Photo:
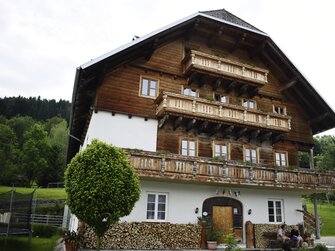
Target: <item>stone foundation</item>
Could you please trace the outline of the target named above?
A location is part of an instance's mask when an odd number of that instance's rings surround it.
[[[102,241],[101,249],[106,249],[200,249],[201,227],[197,224],[179,224],[161,223],[139,222],[122,222],[113,225],[106,233]],[[95,235],[91,229],[86,228],[85,233],[85,246],[88,248],[95,248],[96,244],[96,239]]]

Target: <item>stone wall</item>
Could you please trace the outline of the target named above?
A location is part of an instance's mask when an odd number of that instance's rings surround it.
[[[200,225],[194,224],[179,224],[161,223],[139,222],[121,222],[113,225],[106,233],[102,241],[101,249],[200,249],[201,228]],[[85,246],[88,248],[94,248],[96,243],[96,239],[92,230],[86,227],[85,234]]]
[[[282,224],[254,224],[255,245],[256,248],[268,248],[269,244],[269,239],[263,234],[266,233],[277,233],[278,230]],[[289,236],[290,232],[294,226],[291,226],[287,225],[286,230],[286,235]]]

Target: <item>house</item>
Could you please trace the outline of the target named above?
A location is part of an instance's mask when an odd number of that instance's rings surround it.
[[[209,221],[224,231],[232,229],[237,239],[244,243],[251,241],[257,248],[264,245],[245,230],[248,222],[253,224],[253,230],[259,234],[265,226],[275,231],[281,223],[293,225],[304,222],[301,195],[335,191],[335,174],[314,170],[313,161],[308,168],[299,168],[299,153],[306,153],[313,159],[313,135],[335,127],[335,115],[333,111],[296,67],[267,34],[223,9],[196,13],[118,48],[77,68],[73,92],[68,155],[69,160],[95,138],[125,149],[141,180],[141,196],[130,215],[123,218],[122,222],[136,222],[142,226],[149,225],[164,229],[168,225],[177,231],[173,238],[184,238],[198,245],[204,241],[204,234],[200,229],[185,226],[198,226],[198,219]],[[160,240],[151,248],[171,248],[171,245]],[[128,248],[144,248],[129,243]],[[141,233],[143,239],[147,235],[156,233]]]

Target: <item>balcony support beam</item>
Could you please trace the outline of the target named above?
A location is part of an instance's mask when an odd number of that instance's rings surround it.
[[[181,124],[183,119],[184,118],[180,116],[180,117],[177,118],[174,122],[173,130],[175,131]]]
[[[272,140],[272,144],[276,144],[278,142],[284,139],[284,135],[283,134],[279,134],[275,136],[274,136]]]
[[[272,135],[272,132],[265,132],[264,134],[260,136],[260,141],[263,142],[269,140]]]
[[[211,48],[223,34],[223,27],[220,27],[215,34],[210,37],[207,44],[209,48]]]
[[[196,80],[197,76],[197,72],[192,72],[188,78],[187,80],[188,84],[189,85],[190,85]]]
[[[247,132],[247,128],[245,127],[246,128],[241,128],[240,130],[236,132],[236,139],[242,138],[241,137]]]
[[[199,134],[205,130],[206,130],[206,129],[208,126],[208,121],[206,120],[202,122],[199,127],[197,131],[198,133]]]
[[[188,30],[185,35],[184,37],[185,41],[189,41],[190,38],[194,32],[198,29],[200,24],[200,20],[198,18],[194,23],[192,27],[189,29]]]
[[[169,118],[169,116],[167,113],[163,118],[159,120],[159,124],[158,125],[160,129],[163,128],[164,125]]]
[[[215,135],[220,129],[221,129],[222,125],[223,124],[219,123],[217,124],[216,124],[209,134],[211,136]]]
[[[231,81],[231,82],[224,87],[224,88],[228,94],[233,90],[236,84],[236,81]]]
[[[222,132],[223,136],[224,137],[231,134],[233,132],[234,126],[235,125],[232,125],[228,126],[223,129],[223,134]]]
[[[221,78],[218,78],[215,82],[215,84],[213,88],[213,91],[215,91],[221,87],[223,82]]]
[[[252,131],[249,135],[249,142],[253,139],[255,139],[259,136],[260,132],[260,130],[256,130]]]
[[[239,97],[244,94],[247,90],[248,88],[248,84],[243,84],[245,85],[241,85],[238,91],[237,96]]]
[[[194,126],[197,120],[195,119],[190,120],[187,124],[186,128],[186,132],[189,132]]]
[[[260,88],[258,87],[257,87],[253,88],[253,89],[250,93],[249,97],[252,98],[256,96],[257,95],[258,95]]]
[[[245,33],[243,33],[241,37],[239,37],[233,46],[230,50],[231,53],[235,51],[242,42],[244,42],[245,38],[246,40],[247,34]]]

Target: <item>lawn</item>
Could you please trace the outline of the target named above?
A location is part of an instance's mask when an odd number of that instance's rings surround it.
[[[31,246],[29,246],[28,237],[9,237],[7,241],[7,246],[6,250],[4,248],[4,237],[0,237],[0,251],[48,251],[53,251],[56,241],[61,237],[58,235],[56,235],[50,238],[32,238]]]
[[[38,188],[36,192],[37,194],[37,199],[39,200],[48,199],[52,200],[53,199],[66,199],[67,196],[64,188]],[[26,188],[18,187],[14,189],[16,189],[16,192],[21,193],[30,193],[35,189],[31,188]],[[12,188],[13,187],[1,186],[0,187],[0,193],[6,192],[11,190]]]
[[[335,236],[335,205],[329,204],[319,204],[318,206],[318,210],[319,216],[323,225],[322,224],[321,231],[321,236]],[[308,212],[314,214],[314,207],[312,203],[308,202],[306,203]]]

